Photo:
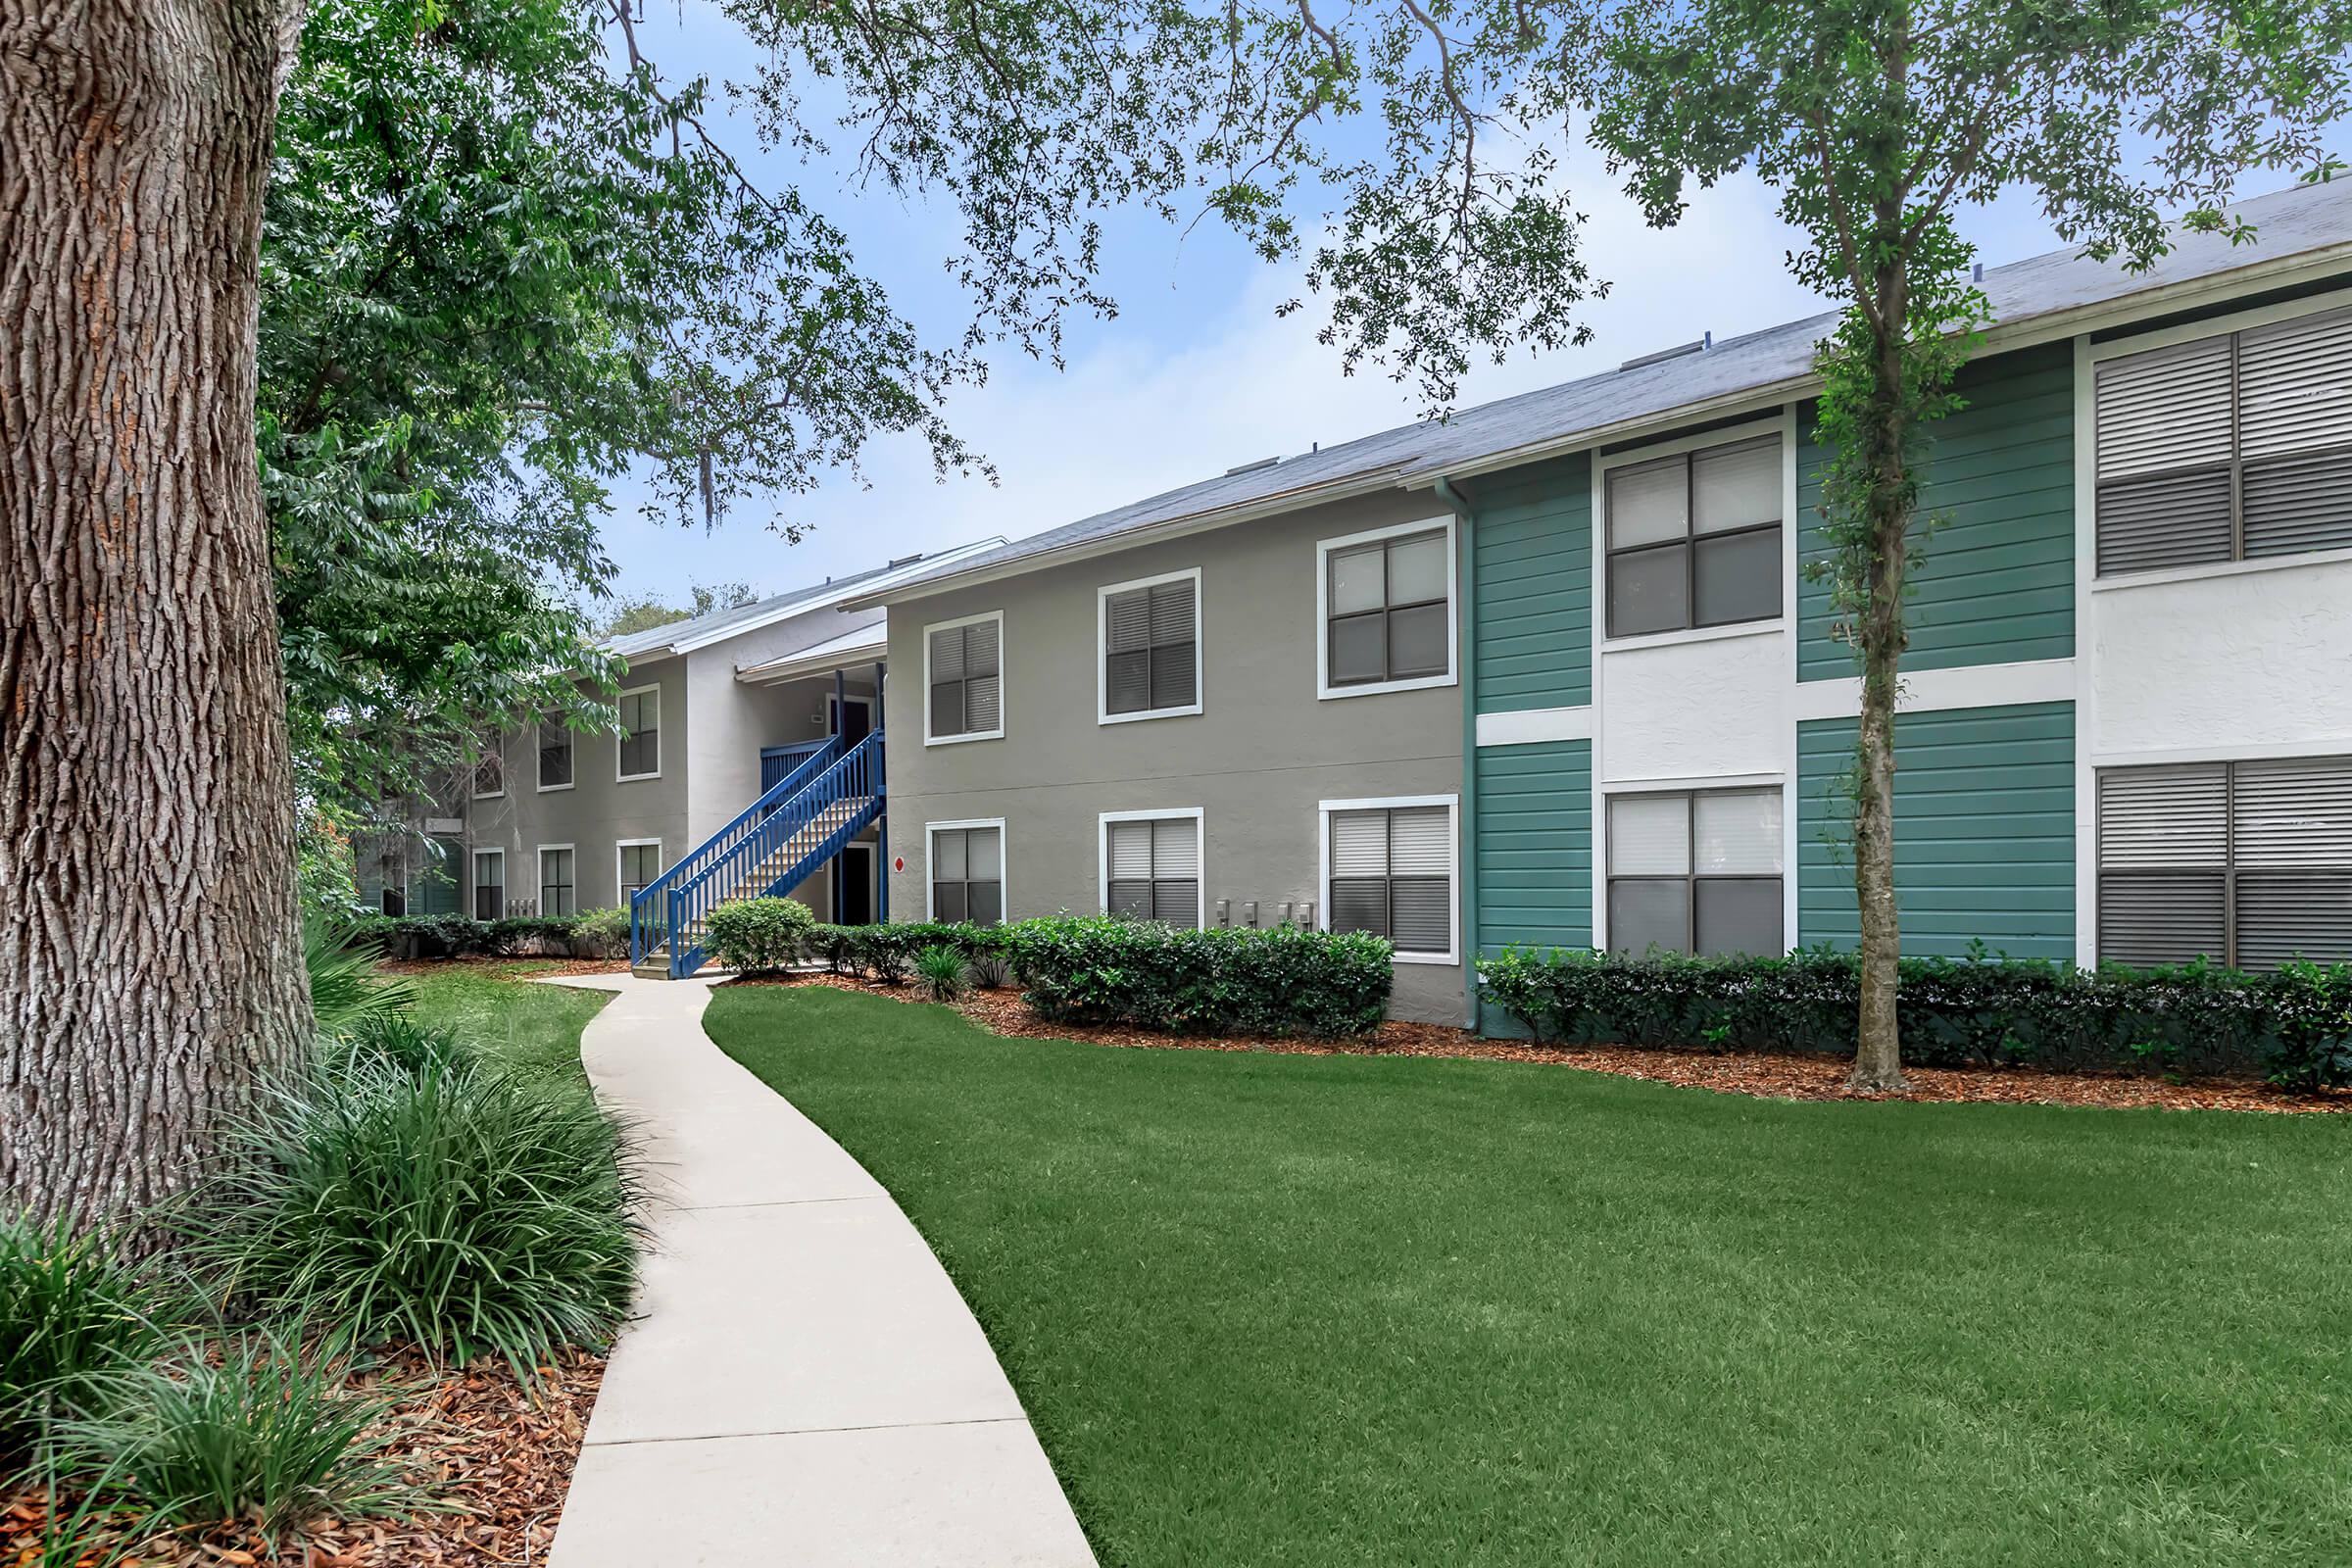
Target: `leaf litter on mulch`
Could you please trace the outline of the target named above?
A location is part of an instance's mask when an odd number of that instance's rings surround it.
[[[406,1568],[410,1565],[447,1565],[451,1568],[539,1568],[544,1565],[605,1367],[602,1354],[568,1348],[535,1369],[529,1385],[502,1361],[483,1360],[466,1368],[434,1367],[416,1351],[389,1352],[354,1382],[409,1390],[387,1419],[398,1436],[388,1454],[404,1463],[438,1508],[407,1519],[315,1520],[299,1539],[282,1540],[275,1554],[248,1522],[229,1521],[208,1528],[158,1532],[127,1512],[78,1543],[90,1567],[112,1560],[110,1551],[128,1547],[123,1568]],[[24,1568],[39,1561],[48,1499],[36,1489],[0,1505],[0,1568]],[[67,1497],[58,1512],[70,1518],[74,1499]]]

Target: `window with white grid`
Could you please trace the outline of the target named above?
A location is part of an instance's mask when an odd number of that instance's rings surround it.
[[[1454,945],[1455,864],[1452,807],[1437,803],[1359,804],[1328,808],[1326,813],[1329,928],[1335,931],[1366,931],[1389,938],[1399,956],[1451,958]]]
[[[1201,924],[1201,815],[1194,813],[1152,817],[1107,817],[1102,822],[1104,912],[1120,917],[1154,920],[1195,929]]]

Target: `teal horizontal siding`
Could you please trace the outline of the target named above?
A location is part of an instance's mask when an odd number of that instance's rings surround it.
[[[1483,953],[1498,952],[1507,945],[1583,948],[1591,946],[1592,847],[1591,810],[1592,750],[1589,740],[1480,748],[1476,756],[1476,818],[1474,829],[1479,945]]]
[[[1962,956],[1974,939],[2009,956],[2069,959],[2075,953],[2074,709],[2069,702],[1902,714],[1896,729],[1896,894],[1903,952],[1907,955]],[[1859,939],[1845,788],[1856,738],[1855,720],[1807,721],[1799,724],[1798,946],[1826,941],[1849,949]]]
[[[2074,650],[2074,394],[2071,345],[2060,343],[1979,361],[1963,371],[1957,387],[1969,407],[1931,427],[1920,514],[1947,519],[1928,540],[1907,612],[1911,639],[1903,667],[1916,670],[2072,657]],[[1851,676],[1852,653],[1833,638],[1830,588],[1800,578],[1797,588],[1800,629],[1799,679],[1814,680]],[[1808,403],[1798,411],[1800,549],[1808,562],[1826,553],[1819,533],[1822,471],[1829,454],[1812,437],[1818,410]]]
[[[1477,708],[1482,712],[1583,706],[1591,702],[1592,554],[1590,458],[1581,454],[1518,470],[1479,486],[1473,500],[1476,591],[1472,613]]]

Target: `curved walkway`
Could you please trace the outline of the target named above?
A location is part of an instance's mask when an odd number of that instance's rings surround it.
[[[690,1564],[920,1565],[924,1568],[1092,1568],[1095,1560],[987,1339],[935,1257],[889,1195],[821,1129],[716,1049],[700,1026],[710,985],[593,975],[561,981],[618,993],[583,1033],[582,1054],[600,1097],[643,1133],[654,1175],[653,1242],[635,1319],[620,1336],[602,1386],[551,1555],[554,1568],[682,1568]]]

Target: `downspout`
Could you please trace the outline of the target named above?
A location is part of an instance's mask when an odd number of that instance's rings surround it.
[[[1481,1013],[1477,969],[1479,943],[1477,859],[1477,719],[1475,639],[1477,585],[1474,514],[1470,505],[1443,473],[1435,479],[1434,492],[1447,504],[1461,522],[1459,574],[1461,605],[1458,660],[1463,725],[1459,873],[1464,940],[1465,1002],[1467,1025],[1474,1033],[1480,1029]]]

